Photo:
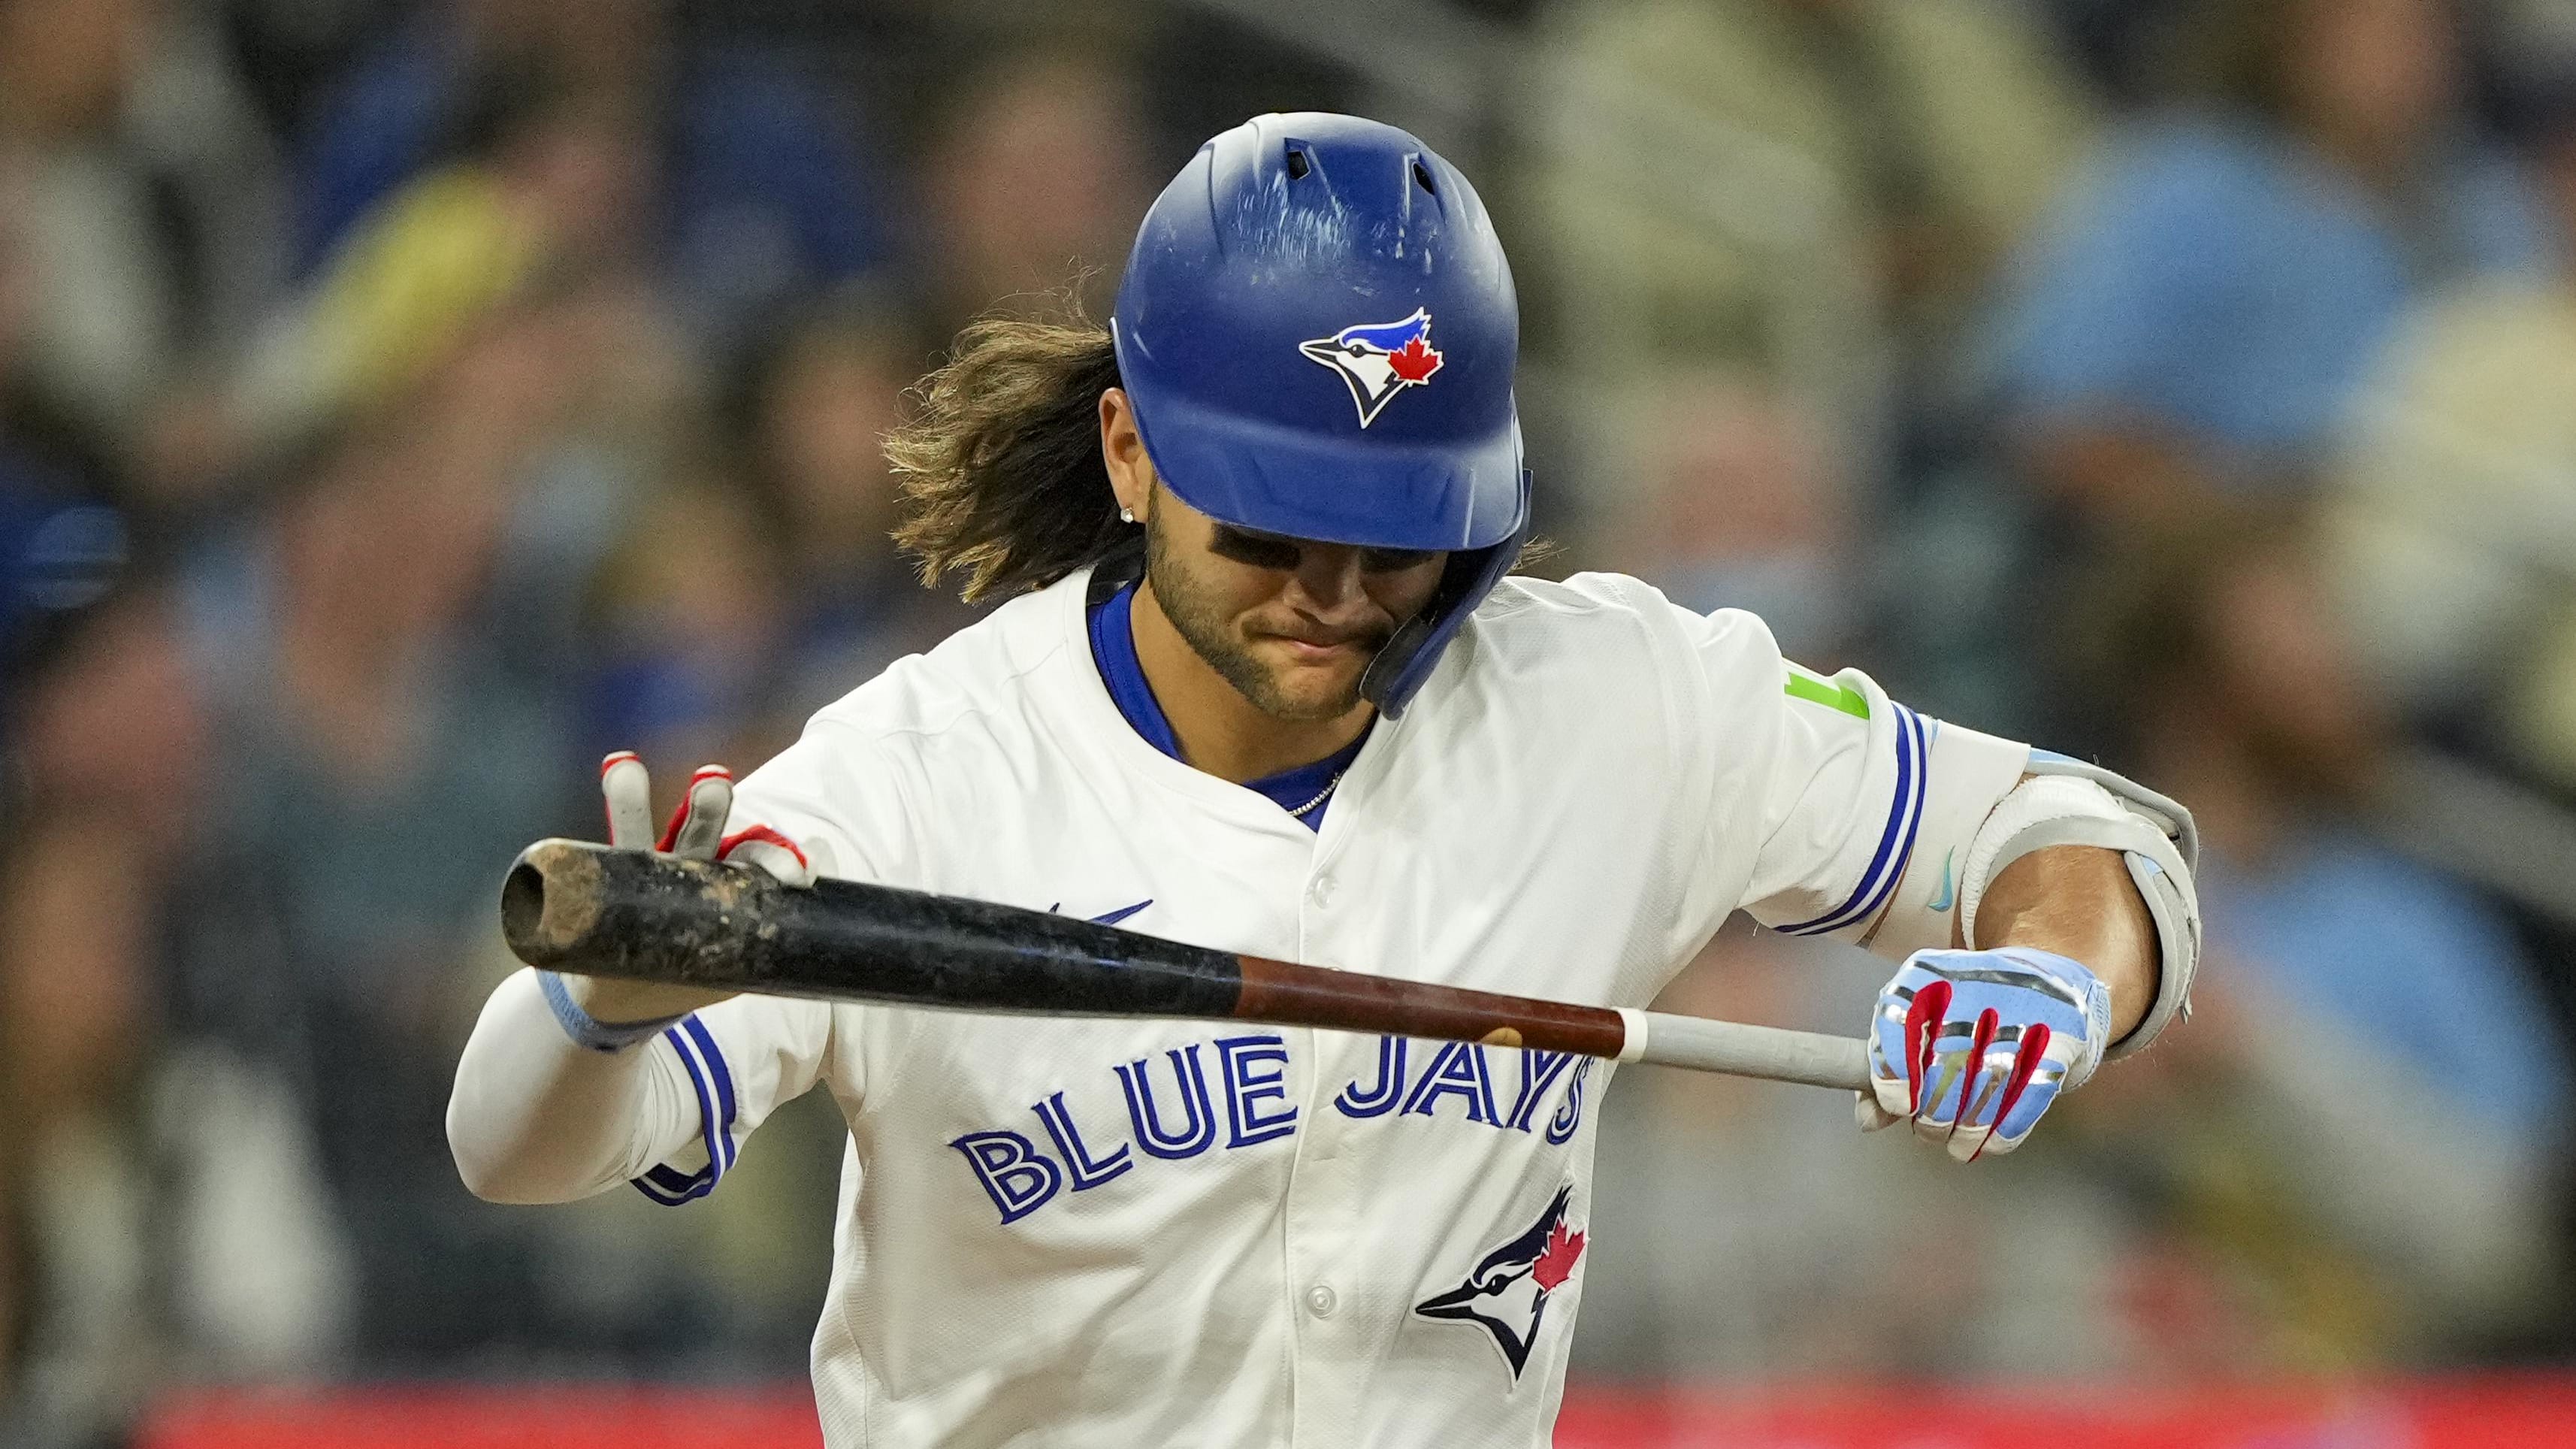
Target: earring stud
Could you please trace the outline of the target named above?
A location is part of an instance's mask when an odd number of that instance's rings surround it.
[[[1122,506],[1119,511],[1119,517],[1122,522],[1131,524],[1135,522],[1135,517],[1131,508]]]

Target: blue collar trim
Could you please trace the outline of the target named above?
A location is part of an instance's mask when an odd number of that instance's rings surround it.
[[[1134,642],[1131,606],[1137,583],[1130,582],[1104,601],[1088,608],[1087,623],[1091,652],[1104,684],[1125,719],[1146,742],[1173,759],[1182,759],[1176,736],[1141,669]],[[1245,787],[1268,797],[1284,811],[1292,811],[1321,794],[1332,778],[1352,764],[1370,733],[1366,730],[1349,745],[1322,759],[1246,783]],[[1330,800],[1297,819],[1311,829],[1319,829]]]
[[[1173,759],[1181,759],[1177,738],[1143,674],[1134,641],[1131,605],[1138,584],[1130,582],[1102,603],[1089,607],[1087,619],[1092,656],[1107,688],[1125,720],[1150,744]]]

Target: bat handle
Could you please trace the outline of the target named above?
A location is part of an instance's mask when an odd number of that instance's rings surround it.
[[[1621,1009],[1627,1032],[1619,1059],[1864,1092],[1870,1086],[1866,1043],[1861,1039],[1664,1013]]]

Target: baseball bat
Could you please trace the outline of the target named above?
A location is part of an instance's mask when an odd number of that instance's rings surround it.
[[[553,838],[524,850],[505,878],[500,909],[505,937],[518,958],[538,968],[712,989],[989,1012],[1226,1020],[1524,1047],[1856,1090],[1868,1086],[1865,1043],[1856,1039],[1638,1010],[1580,1005],[1305,965],[1199,947],[1046,912],[833,878],[790,889],[760,871]]]

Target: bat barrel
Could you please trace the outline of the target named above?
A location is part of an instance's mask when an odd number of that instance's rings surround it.
[[[1234,1013],[1242,982],[1234,956],[1030,910],[834,879],[790,890],[759,871],[568,840],[547,840],[527,848],[504,879],[501,910],[505,939],[519,959],[546,969],[726,990],[878,1001],[957,1009],[1073,1015],[1151,1015],[1226,1019]]]

